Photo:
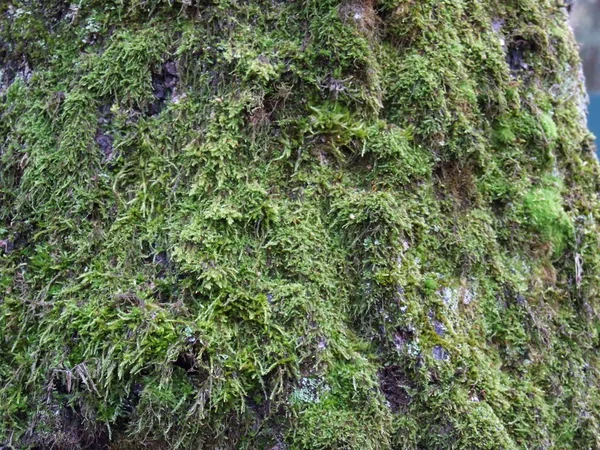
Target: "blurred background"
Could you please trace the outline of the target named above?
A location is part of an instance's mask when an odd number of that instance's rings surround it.
[[[583,62],[587,86],[590,98],[588,125],[592,131],[596,136],[597,148],[600,149],[600,0],[575,0],[573,6],[571,18],[572,23],[577,39],[580,44],[580,52]]]

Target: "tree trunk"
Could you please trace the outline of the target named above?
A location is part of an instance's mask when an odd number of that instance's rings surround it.
[[[600,300],[599,168],[585,124],[585,95],[565,0],[80,0],[8,0],[0,3],[0,448],[63,449],[600,449]]]

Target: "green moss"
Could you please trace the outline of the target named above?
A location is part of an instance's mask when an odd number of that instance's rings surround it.
[[[0,143],[0,445],[22,448],[144,448],[445,449],[598,448],[600,411],[597,308],[600,289],[598,166],[579,112],[578,54],[559,2],[463,0],[266,2],[262,1],[82,1],[75,5],[19,0],[0,5]]]
[[[562,204],[561,188],[559,180],[551,178],[547,178],[542,185],[533,189],[524,196],[523,201],[523,207],[525,215],[524,223],[532,227],[540,236],[542,240],[549,243],[552,247],[553,254],[557,256],[562,254],[566,247],[573,244],[574,232],[573,224],[570,218],[566,213]]]

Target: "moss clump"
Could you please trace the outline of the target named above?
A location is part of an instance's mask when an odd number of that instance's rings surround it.
[[[551,244],[554,255],[562,255],[566,246],[573,242],[574,232],[574,228],[571,220],[565,211],[562,204],[563,199],[560,190],[560,184],[557,180],[547,179],[542,186],[535,187],[524,196],[523,205],[525,216],[524,224],[529,225],[539,233],[542,240]]]
[[[124,448],[459,449],[592,448],[600,447],[599,334],[600,285],[598,167],[580,110],[577,54],[561,1],[320,0],[299,2],[123,0],[78,2],[13,0],[0,6],[0,446],[19,448]]]

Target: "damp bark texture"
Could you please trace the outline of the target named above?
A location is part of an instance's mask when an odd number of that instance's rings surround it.
[[[0,1],[0,447],[7,449],[583,449],[600,448],[600,235],[599,168],[585,124],[584,94],[576,45],[568,25],[568,3],[563,0],[296,0],[84,0]]]

